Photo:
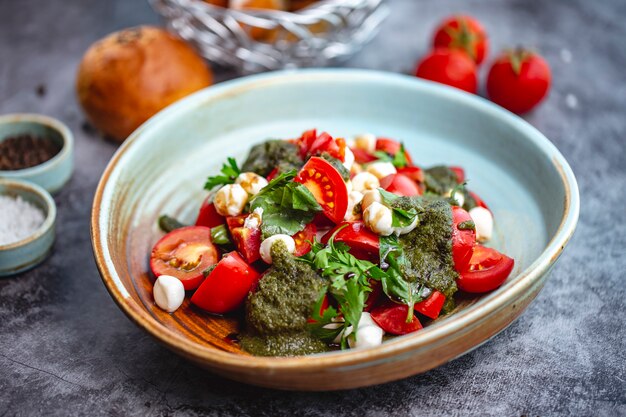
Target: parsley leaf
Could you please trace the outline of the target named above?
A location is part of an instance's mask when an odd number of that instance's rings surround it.
[[[283,234],[292,235],[304,229],[305,225],[312,221],[315,214],[323,210],[312,194],[304,185],[293,181],[296,175],[296,170],[281,174],[274,179],[255,196],[250,203],[250,212],[259,207],[263,208],[263,220],[261,224],[261,230],[264,238],[277,234]]]
[[[333,321],[338,315],[338,313],[334,307],[329,306],[321,313],[320,313],[323,301],[326,296],[327,288],[323,288],[317,301],[313,308],[313,311],[311,315],[312,321],[307,324],[309,331],[318,338],[328,343],[332,343],[343,330],[343,323]]]
[[[213,176],[208,177],[204,187],[205,189],[210,190],[218,185],[233,184],[238,176],[241,172],[239,168],[235,159],[231,157],[227,158],[228,163],[223,164],[221,171],[223,175]]]

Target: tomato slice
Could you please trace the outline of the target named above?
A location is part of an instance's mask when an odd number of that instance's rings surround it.
[[[186,226],[172,231],[161,238],[153,247],[150,259],[150,268],[155,276],[168,275],[178,278],[183,284],[185,290],[192,290],[198,287],[204,278],[203,271],[218,261],[218,251],[211,241],[210,228],[201,226]]]
[[[355,157],[355,161],[358,163],[362,164],[372,162],[378,159],[373,155],[369,153],[363,149],[357,148],[350,148],[353,153]]]
[[[210,200],[212,196],[208,196],[204,201],[199,211],[197,219],[195,223],[196,226],[215,227],[219,225],[224,224],[225,218],[219,214],[215,208],[214,204]]]
[[[408,177],[417,183],[424,183],[424,175],[423,171],[420,167],[414,166],[408,166],[401,168],[397,168],[397,172],[404,175]]]
[[[378,235],[369,230],[362,221],[356,221],[354,222],[342,222],[323,236],[321,240],[322,244],[326,244],[330,238],[337,230],[341,228],[335,237],[335,242],[343,242],[354,250],[367,252],[375,255],[378,257],[380,245],[380,239]],[[353,255],[357,256],[354,252]]]
[[[469,191],[470,196],[474,199],[477,206],[482,207],[488,210],[490,210],[482,198],[477,195],[477,194],[471,191]]]
[[[433,291],[433,292],[427,299],[415,304],[414,309],[418,312],[429,318],[434,319],[438,318],[446,298],[444,294],[436,290]]]
[[[395,140],[387,138],[377,138],[376,145],[376,150],[379,150],[385,152],[390,155],[393,156],[400,151],[401,147],[401,143]],[[405,149],[405,157],[410,166],[412,164],[412,160],[409,153]]]
[[[297,143],[299,147],[299,151],[301,159],[306,159],[306,158],[313,143],[317,137],[317,129],[310,129],[312,130],[305,131],[298,140]]]
[[[385,332],[396,335],[404,335],[422,329],[422,326],[418,318],[414,315],[411,322],[407,323],[406,321],[408,310],[408,306],[403,304],[396,304],[390,302],[376,308],[371,311],[371,317]]]
[[[248,263],[252,263],[261,258],[260,257],[261,231],[259,228],[248,228],[244,227],[245,220],[248,216],[247,214],[225,218],[234,243],[239,252]]]
[[[452,239],[452,252],[455,269],[459,273],[466,270],[470,262],[476,241],[476,234],[475,229],[464,228],[463,222],[473,222],[468,212],[457,206],[453,206],[452,209],[453,224]],[[462,229],[458,229],[460,225]]]
[[[457,284],[460,289],[466,292],[475,293],[481,293],[491,291],[501,286],[510,274],[514,266],[514,260],[494,249],[485,247],[481,245],[476,245],[468,269],[460,274],[457,280]]]
[[[371,279],[370,278],[369,283],[372,289],[367,298],[364,304],[364,311],[368,312],[374,308],[377,304],[383,293],[382,282]]]
[[[256,285],[260,275],[259,272],[246,263],[238,253],[234,251],[227,254],[222,258],[214,269],[203,282],[191,298],[191,302],[202,309],[212,313],[221,314],[234,310],[243,302],[247,295]]]
[[[416,182],[415,182],[407,176],[397,173],[399,174],[392,174],[385,177],[380,180],[380,186],[387,191],[401,196],[417,196],[421,195],[421,191]]]
[[[278,168],[274,168],[267,176],[266,178],[268,182],[272,180],[277,176],[278,176],[279,172]]]
[[[466,181],[464,180],[466,179],[465,172],[463,168],[458,166],[450,166],[449,169],[454,172],[457,178],[457,182],[461,184]]]
[[[320,155],[325,152],[331,156],[340,160],[343,162],[345,159],[345,151],[346,145],[345,141],[341,138],[334,139],[332,136],[325,132],[322,132],[313,142],[310,147],[308,151],[308,155]]]
[[[311,250],[311,242],[313,242],[316,236],[317,229],[315,224],[311,223],[306,225],[304,229],[293,236],[296,246],[294,254],[295,257],[303,256]]]
[[[318,157],[311,157],[301,170],[295,180],[303,184],[314,196],[317,202],[322,206],[324,214],[335,223],[339,223],[343,219],[347,209],[348,203],[348,194],[346,186],[339,172],[328,162],[322,158]]]

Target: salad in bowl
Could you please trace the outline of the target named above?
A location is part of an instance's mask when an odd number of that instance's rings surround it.
[[[225,162],[220,173],[208,177],[205,186],[208,192],[194,225],[185,225],[164,214],[158,224],[166,234],[155,244],[150,255],[150,268],[154,276],[153,299],[160,308],[173,313],[189,296],[192,308],[211,314],[241,316],[241,331],[232,337],[244,352],[261,356],[297,356],[351,348],[366,348],[382,344],[385,338],[416,332],[437,318],[453,311],[457,293],[486,293],[499,287],[512,271],[515,260],[486,245],[493,234],[494,217],[482,198],[467,189],[464,170],[458,166],[422,167],[415,163],[400,141],[363,133],[348,141],[313,129],[292,140],[273,139],[254,145],[241,165],[232,157]]]

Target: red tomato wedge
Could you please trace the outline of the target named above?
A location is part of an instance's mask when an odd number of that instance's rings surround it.
[[[299,148],[300,158],[305,159],[309,152],[309,150],[317,137],[317,129],[310,129],[312,130],[305,131],[297,141]]]
[[[185,290],[192,290],[198,287],[204,278],[203,271],[210,266],[216,263],[218,259],[218,253],[211,241],[210,228],[199,226],[186,226],[172,231],[161,238],[153,247],[150,259],[150,268],[155,276],[168,275],[178,278],[183,284]]]
[[[369,283],[372,289],[367,298],[364,304],[364,311],[368,312],[374,308],[377,304],[380,298],[383,293],[382,282],[371,279],[370,278]]]
[[[477,206],[482,207],[488,210],[490,210],[482,198],[477,195],[477,194],[471,191],[469,191],[470,196],[474,199]]]
[[[224,224],[225,218],[219,214],[215,208],[214,204],[210,200],[211,196],[208,196],[204,201],[199,211],[197,219],[195,223],[196,226],[215,227],[219,225]]]
[[[372,310],[370,314],[372,318],[385,332],[396,335],[402,335],[414,332],[423,328],[418,318],[414,315],[411,322],[407,323],[406,321],[408,310],[408,305],[398,304],[389,302]]]
[[[401,143],[395,140],[387,138],[377,138],[376,145],[376,150],[382,151],[392,156],[399,152],[401,148]],[[412,160],[408,152],[405,149],[405,157],[410,166],[412,164]]]
[[[466,270],[470,262],[476,241],[476,234],[475,229],[459,229],[459,225],[465,222],[471,222],[472,220],[468,212],[457,206],[453,206],[452,209],[453,222],[452,241],[452,254],[455,268],[458,273]]]
[[[354,222],[345,222],[341,223],[324,235],[321,240],[322,244],[326,244],[330,238],[337,230],[341,228],[335,237],[335,242],[342,242],[346,244],[352,249],[364,251],[373,254],[377,257],[379,253],[380,243],[380,237],[368,229],[363,222],[359,221]]]
[[[373,155],[362,149],[358,148],[350,148],[353,153],[355,157],[355,161],[358,163],[362,164],[372,162],[378,159]]]
[[[317,229],[315,224],[311,223],[306,225],[304,229],[293,236],[296,246],[294,254],[295,257],[303,256],[311,250],[311,242],[313,242],[316,236]]]
[[[414,309],[418,312],[429,318],[433,319],[437,319],[445,302],[446,298],[441,292],[434,290],[433,292],[427,299],[415,304]]]
[[[236,309],[244,300],[249,292],[255,287],[260,275],[257,271],[244,261],[238,253],[234,251],[229,253],[222,258],[214,269],[206,278],[191,298],[192,303],[202,309],[215,314],[222,314]]]
[[[277,176],[278,176],[279,172],[278,168],[274,168],[267,176],[266,178],[268,182],[272,180]]]
[[[449,169],[454,172],[457,177],[457,181],[460,185],[461,184],[466,181],[465,180],[466,176],[465,177],[465,172],[463,168],[458,166],[450,166]]]
[[[229,229],[232,238],[238,251],[248,263],[252,263],[261,258],[260,257],[261,231],[259,228],[248,228],[244,227],[244,223],[248,215],[240,215],[226,218],[227,225]]]
[[[401,168],[397,168],[397,172],[406,176],[418,183],[422,183],[424,180],[424,174],[422,169],[416,166],[409,166],[407,167]]]
[[[494,249],[485,247],[481,245],[477,245],[474,249],[468,269],[460,274],[457,280],[457,284],[460,289],[466,292],[475,293],[481,293],[491,291],[501,286],[510,274],[514,266],[514,260]]]
[[[339,223],[344,217],[347,210],[348,202],[348,194],[346,186],[339,172],[328,162],[322,158],[318,157],[311,157],[298,174],[294,181],[302,183],[313,195],[318,203],[322,206],[324,214],[335,223]]]
[[[380,186],[387,191],[401,196],[408,196],[408,197],[421,195],[421,191],[416,182],[409,178],[408,176],[399,173],[389,175],[380,180]]]
[[[310,156],[320,155],[325,152],[331,156],[340,160],[343,162],[345,159],[345,153],[346,143],[344,139],[340,138],[334,138],[326,132],[322,132],[318,136],[316,129],[314,129],[304,132],[298,142],[300,155],[303,160]]]

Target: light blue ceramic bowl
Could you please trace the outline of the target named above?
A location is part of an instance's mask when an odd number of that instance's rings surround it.
[[[28,270],[41,262],[49,255],[54,241],[55,235],[56,205],[50,194],[41,187],[25,181],[0,178],[0,195],[6,195],[14,198],[18,196],[37,207],[44,213],[45,219],[42,225],[31,235],[19,241],[10,244],[0,245],[0,277],[12,275]]]
[[[30,133],[36,136],[48,136],[57,142],[61,147],[60,152],[48,161],[36,166],[19,170],[0,170],[0,178],[20,179],[32,182],[52,193],[59,191],[71,176],[73,168],[74,141],[72,133],[67,126],[58,120],[47,116],[36,114],[21,113],[0,116],[0,142],[11,136]]]
[[[471,350],[509,325],[539,293],[551,268],[574,232],[580,208],[576,179],[564,158],[549,140],[522,119],[481,98],[444,86],[402,75],[359,70],[306,70],[265,74],[236,80],[203,90],[165,109],[134,132],[113,158],[102,177],[94,201],[92,217],[92,239],[97,263],[108,290],[127,315],[166,346],[199,364],[225,376],[255,384],[286,389],[325,390],[372,385],[426,371]],[[160,235],[155,220],[164,212],[191,223],[204,196],[203,184],[208,174],[215,174],[229,155],[242,160],[253,143],[269,138],[291,138],[314,126],[337,136],[368,132],[404,141],[416,163],[425,166],[443,163],[465,167],[470,188],[484,198],[496,217],[496,235],[491,244],[516,260],[514,272],[500,289],[486,295],[461,301],[455,313],[442,318],[421,331],[388,341],[376,348],[292,358],[261,358],[241,355],[224,345],[222,332],[233,331],[232,323],[181,308],[174,315],[164,314],[153,304],[147,262],[149,251]]]

